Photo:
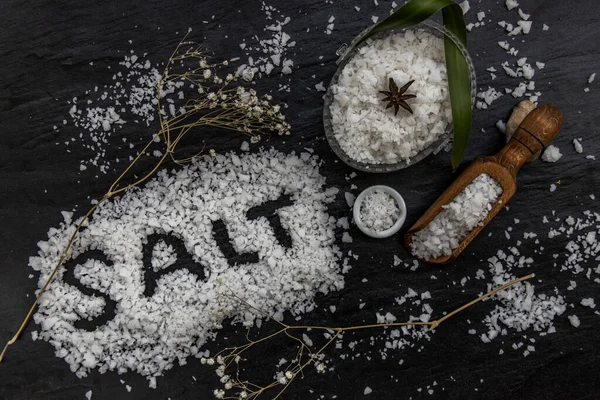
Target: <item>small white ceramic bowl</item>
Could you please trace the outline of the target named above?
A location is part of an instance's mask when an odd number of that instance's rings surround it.
[[[361,231],[367,235],[374,238],[386,238],[398,232],[405,222],[406,216],[406,205],[401,195],[391,187],[383,185],[375,185],[363,190],[356,199],[353,208],[353,214],[354,222]],[[400,211],[400,216],[395,222],[393,226],[386,230],[382,231],[377,231],[367,228],[363,222],[360,210],[364,200],[368,194],[377,190],[382,191],[389,194],[395,201]]]

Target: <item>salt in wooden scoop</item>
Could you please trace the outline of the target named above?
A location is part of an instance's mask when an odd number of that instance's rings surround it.
[[[476,178],[482,174],[487,174],[498,182],[503,190],[499,199],[493,205],[485,219],[468,234],[450,255],[424,260],[429,263],[438,264],[448,263],[456,259],[467,246],[510,200],[517,190],[516,177],[518,172],[523,165],[533,161],[539,157],[542,151],[557,135],[563,123],[563,115],[557,108],[551,105],[543,105],[530,112],[516,130],[504,148],[497,155],[475,159],[465,170],[410,229],[406,234],[404,240],[405,247],[410,251],[413,235],[426,227],[443,210],[443,206],[451,203],[458,194]]]

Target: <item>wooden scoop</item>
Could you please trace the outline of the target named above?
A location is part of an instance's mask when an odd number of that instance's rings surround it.
[[[557,135],[563,123],[563,115],[557,108],[551,105],[543,105],[535,109],[525,118],[504,148],[497,155],[475,159],[465,170],[410,229],[405,235],[404,244],[409,251],[413,235],[426,227],[443,210],[442,206],[451,203],[458,194],[478,176],[485,173],[497,180],[504,191],[481,224],[474,228],[460,244],[450,255],[424,261],[435,264],[444,264],[455,260],[467,246],[510,200],[517,190],[516,175],[522,166],[538,158],[543,150]]]

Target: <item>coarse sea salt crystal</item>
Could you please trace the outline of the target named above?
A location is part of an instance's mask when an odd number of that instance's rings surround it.
[[[596,75],[596,73],[592,73],[588,79],[588,83],[590,84],[594,82]]]
[[[583,147],[579,139],[573,139],[573,145],[576,152],[580,154],[583,152]]]
[[[508,10],[512,10],[513,9],[519,7],[519,5],[518,1],[514,0],[506,0],[505,4]]]
[[[496,123],[496,126],[500,132],[505,133],[506,133],[506,123],[504,121],[500,120],[499,119]]]
[[[562,156],[561,152],[560,152],[559,148],[553,145],[549,145],[546,149],[542,155],[541,158],[543,161],[553,163],[558,161]]]
[[[333,98],[330,109],[334,136],[346,154],[356,161],[371,163],[391,163],[406,162],[432,144],[444,134],[452,116],[450,105],[442,39],[420,30],[408,30],[403,33],[390,34],[382,38],[367,41],[348,62],[341,71],[337,82],[332,86]],[[399,115],[395,117],[393,108],[387,110],[379,91],[387,89],[391,77],[399,87],[411,80],[415,81],[406,92],[416,93],[417,97],[408,101],[415,114],[401,109],[402,123],[398,123]]]
[[[581,300],[581,305],[592,308],[592,309],[596,307],[595,302],[593,298],[585,298]]]
[[[570,315],[572,316],[568,316],[569,321],[573,327],[577,328],[580,326],[580,322],[579,318],[575,315]]]
[[[504,191],[498,182],[487,174],[481,174],[462,190],[451,203],[443,206],[444,210],[437,215],[426,227],[413,235],[410,247],[413,255],[422,259],[430,259],[450,255],[454,249],[458,248],[463,239],[477,226],[485,219],[494,204]]]
[[[529,34],[531,29],[532,23],[532,21],[521,21],[523,20],[517,22],[518,26],[523,30],[521,31],[525,34]]]

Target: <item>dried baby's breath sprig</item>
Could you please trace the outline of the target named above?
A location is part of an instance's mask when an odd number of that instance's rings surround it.
[[[249,136],[252,143],[260,142],[261,136],[274,132],[280,135],[290,135],[290,127],[281,111],[281,106],[272,103],[269,95],[259,96],[253,88],[248,90],[237,85],[237,78],[229,74],[223,79],[218,74],[221,67],[226,66],[228,61],[213,63],[196,43],[186,41],[187,34],[171,55],[157,84],[156,103],[160,126],[159,132],[152,137],[128,166],[122,172],[105,193],[77,223],[75,229],[50,276],[41,289],[19,328],[0,354],[1,363],[9,346],[15,343],[24,330],[46,290],[53,281],[57,272],[67,258],[71,255],[70,250],[79,232],[96,209],[105,201],[143,183],[154,175],[169,157],[175,163],[182,164],[213,155],[213,150],[209,156],[201,152],[188,158],[179,158],[174,154],[182,139],[189,133],[203,132],[195,129],[206,127],[221,128],[243,133]],[[132,173],[132,169],[148,152],[158,142],[162,143],[163,151],[151,169],[139,178],[134,178],[132,183],[123,183]],[[192,88],[193,97],[178,108],[184,96],[183,89]]]
[[[428,332],[432,331],[449,318],[483,300],[513,285],[533,278],[535,274],[530,274],[502,285],[496,288],[436,320],[426,322],[418,321],[400,322],[343,327],[337,327],[302,325],[289,325],[279,321],[280,329],[259,339],[253,340],[246,335],[247,343],[239,346],[225,348],[216,355],[218,366],[216,372],[218,376],[222,378],[223,388],[214,391],[215,398],[222,399],[242,400],[247,399],[252,400],[273,389],[276,393],[273,399],[278,399],[294,380],[298,376],[303,377],[307,367],[313,365],[318,373],[325,373],[327,368],[324,351],[344,333],[370,329],[379,329],[389,327],[420,327]],[[296,342],[298,347],[296,355],[286,370],[276,373],[276,379],[267,384],[259,384],[241,379],[239,366],[244,353],[256,345],[264,344],[279,337],[286,337]],[[308,344],[298,335],[308,331],[320,331],[324,333],[327,340],[325,344],[313,350],[313,344]],[[245,307],[264,316],[268,315],[229,291],[220,292],[223,295],[235,298]],[[200,360],[204,364],[214,365],[214,358],[204,359]],[[236,369],[233,374],[227,374],[227,371]],[[212,363],[207,362],[212,359]]]

